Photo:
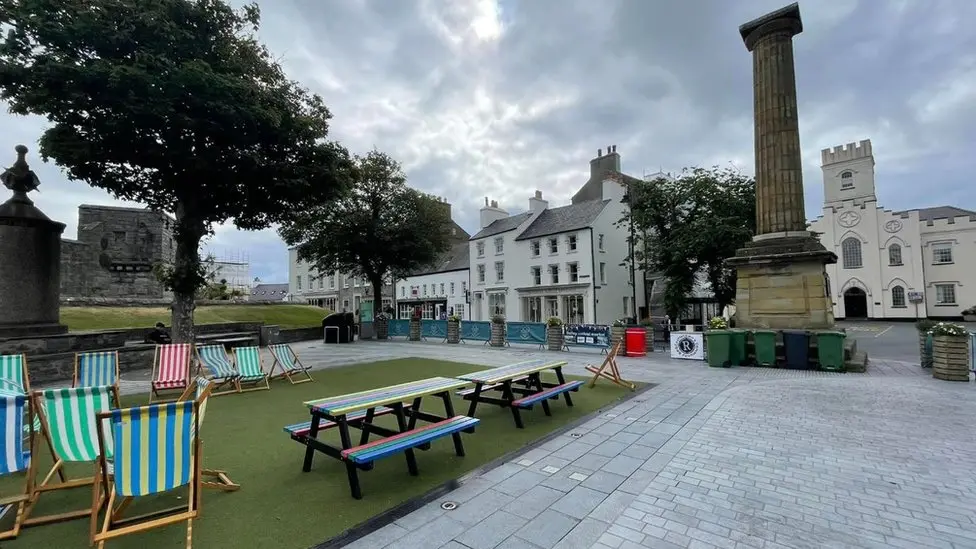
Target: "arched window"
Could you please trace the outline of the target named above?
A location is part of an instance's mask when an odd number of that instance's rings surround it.
[[[853,180],[853,173],[850,171],[846,171],[841,174],[841,188],[846,189],[853,188],[854,185]]]
[[[893,308],[902,308],[906,307],[905,295],[905,291],[903,287],[898,285],[891,288],[891,299]]]
[[[862,254],[860,241],[855,237],[849,237],[842,242],[842,255],[843,267],[847,269],[862,268]]]
[[[902,249],[900,245],[896,243],[894,243],[889,246],[888,250],[889,256],[889,266],[898,266],[903,264],[902,257]]]

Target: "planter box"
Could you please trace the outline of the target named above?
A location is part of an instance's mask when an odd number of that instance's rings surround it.
[[[969,382],[968,362],[969,358],[969,337],[934,336],[933,341],[933,377],[941,380]]]
[[[491,322],[491,326],[490,345],[493,347],[502,347],[505,345],[506,325],[507,324]]]
[[[374,322],[376,337],[379,340],[387,340],[389,332],[389,323],[387,319],[376,319]]]
[[[976,315],[970,315],[964,314],[962,319],[966,322],[976,322]]]
[[[420,341],[421,337],[421,321],[417,320],[411,319],[409,323],[409,330],[408,337],[409,341]]]
[[[919,342],[920,364],[922,368],[932,368],[932,364],[933,360],[932,355],[932,350],[926,346],[928,335],[923,332],[919,332]]]
[[[460,322],[448,320],[447,327],[447,343],[451,344],[455,344],[459,343],[460,339]]]
[[[654,348],[654,340],[655,336],[654,331],[654,326],[648,325],[644,326],[646,333],[646,351],[649,353],[653,352]]]
[[[625,340],[626,326],[611,326],[611,346],[617,345],[617,344],[622,342],[618,352],[621,354],[626,354],[626,338]]]
[[[563,350],[564,344],[564,335],[562,326],[547,326],[547,347],[549,351],[559,351]]]

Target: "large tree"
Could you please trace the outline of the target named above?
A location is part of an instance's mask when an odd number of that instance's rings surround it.
[[[176,341],[193,341],[194,293],[207,282],[199,251],[201,239],[211,232],[213,224],[229,221],[245,231],[265,228],[310,203],[322,204],[343,190],[350,158],[342,146],[326,141],[331,114],[321,99],[289,79],[267,49],[255,39],[261,15],[254,3],[237,10],[220,0],[0,0],[0,21],[11,30],[0,44],[0,96],[9,102],[12,113],[44,115],[51,124],[40,139],[40,154],[60,166],[68,177],[108,191],[117,198],[138,202],[175,215],[175,262],[164,270],[164,282],[174,291],[173,330]]]
[[[452,240],[449,210],[435,198],[407,186],[406,177],[399,163],[386,154],[374,149],[364,156],[356,156],[352,190],[340,200],[323,202],[293,215],[281,225],[280,234],[289,245],[297,247],[299,260],[310,263],[320,274],[335,271],[366,277],[373,289],[374,315],[381,311],[383,282],[387,278],[397,279],[412,271],[430,266],[450,248]]]
[[[661,178],[651,181],[633,183],[631,190],[631,212],[622,221],[632,223],[640,241],[635,248],[633,260],[643,270],[661,273],[666,283],[664,299],[667,312],[676,319],[694,287],[696,277],[701,273],[705,275],[720,306],[730,304],[735,298],[735,270],[727,266],[726,261],[753,236],[755,228],[755,182],[736,170],[688,168],[675,178]]]

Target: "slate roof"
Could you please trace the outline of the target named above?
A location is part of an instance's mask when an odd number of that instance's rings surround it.
[[[953,217],[976,217],[976,212],[971,211],[949,206],[938,206],[940,207],[922,208],[913,211],[918,211],[920,221],[929,221],[939,219],[947,219]],[[913,210],[895,212],[899,214],[906,213]]]
[[[469,269],[470,247],[469,243],[466,241],[460,243],[456,243],[446,252],[442,256],[434,265],[428,268],[419,270],[409,276],[416,276],[420,275],[454,271]]]
[[[532,215],[530,211],[501,219],[495,221],[470,238],[474,240],[487,237],[503,233],[516,229],[520,224],[528,219]]]
[[[611,200],[593,200],[545,210],[529,227],[518,236],[515,240],[522,240],[546,236],[590,227],[595,219],[604,209]]]
[[[257,284],[251,289],[250,301],[282,301],[288,293],[289,289],[289,285],[286,283],[282,284]]]

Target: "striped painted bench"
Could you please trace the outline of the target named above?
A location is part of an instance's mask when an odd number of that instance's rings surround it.
[[[467,430],[472,430],[481,420],[465,416],[457,416],[445,420],[420,427],[413,430],[341,451],[342,458],[357,464],[366,464],[385,457],[423,445],[437,439]]]
[[[311,420],[300,423],[286,426],[282,429],[290,435],[292,439],[299,441],[308,436],[311,428]],[[389,414],[394,412],[393,408],[383,407],[376,407],[374,414],[374,418]],[[351,421],[356,420],[364,419],[366,415],[366,410],[347,414],[347,420]],[[332,421],[324,420],[320,422],[319,432],[324,431],[335,427],[337,424]],[[405,410],[409,408],[409,405],[404,405]]]
[[[460,390],[455,393],[458,396],[463,397],[474,394],[477,388],[471,388],[467,389]],[[482,387],[482,392],[484,392],[502,387],[504,383],[496,383],[494,384],[489,384]],[[529,376],[521,376],[510,380],[514,383],[520,382],[526,380]]]
[[[579,387],[583,385],[583,381],[573,381],[549,388],[541,392],[513,401],[511,406],[521,408],[530,408],[535,404],[548,399],[556,397],[561,394],[570,391],[577,391]]]

